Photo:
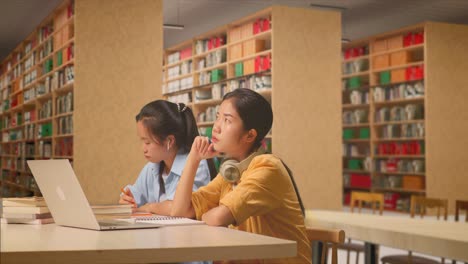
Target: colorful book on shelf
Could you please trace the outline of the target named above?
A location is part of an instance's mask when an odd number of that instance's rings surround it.
[[[3,198],[2,201],[2,206],[5,207],[45,207],[47,206],[45,201],[43,197],[25,197],[23,198]]]
[[[28,224],[37,225],[54,223],[54,219],[53,218],[35,219],[14,218],[1,218],[0,221],[3,224]]]

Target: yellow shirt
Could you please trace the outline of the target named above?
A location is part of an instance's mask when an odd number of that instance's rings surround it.
[[[245,263],[311,263],[311,248],[306,235],[303,215],[291,180],[281,160],[270,154],[264,154],[254,158],[242,175],[239,183],[233,188],[233,184],[226,182],[220,174],[210,183],[192,194],[192,202],[197,219],[201,219],[202,215],[211,209],[221,204],[229,208],[236,222],[231,228],[258,234],[296,241],[298,250],[296,258],[270,259],[251,261]]]

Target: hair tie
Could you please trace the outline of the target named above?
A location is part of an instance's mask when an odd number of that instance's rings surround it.
[[[184,104],[182,103],[177,103],[178,112],[184,112],[186,110],[187,106],[187,105],[183,105]],[[182,108],[182,105],[184,106]]]

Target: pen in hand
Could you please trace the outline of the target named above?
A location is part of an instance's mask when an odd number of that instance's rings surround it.
[[[130,196],[132,198],[131,205],[132,203],[132,207],[136,207],[136,205],[135,201],[134,201],[132,196],[130,194],[128,189],[122,188],[121,189],[121,193],[125,195]]]

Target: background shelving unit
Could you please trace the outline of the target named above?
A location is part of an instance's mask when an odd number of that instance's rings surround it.
[[[467,63],[455,59],[458,55],[466,58],[467,52],[460,48],[450,50],[440,44],[444,41],[456,41],[466,43],[467,39],[461,35],[468,33],[468,27],[464,26],[429,22],[419,24],[343,45],[342,105],[343,119],[343,160],[344,204],[349,204],[349,195],[352,190],[365,190],[385,193],[385,209],[408,212],[410,195],[425,195],[452,200],[466,198],[467,179],[461,179],[460,173],[464,173],[463,165],[456,161],[465,158],[458,146],[449,143],[452,137],[456,137],[467,127],[457,118],[451,118],[442,112],[440,107],[445,106],[445,110],[451,113],[464,112],[468,109],[445,88],[465,79],[460,72]],[[443,163],[435,158],[444,152],[451,159]],[[467,92],[458,90],[460,96],[466,96]],[[364,172],[350,171],[350,169],[368,171]],[[452,185],[448,182],[458,182],[458,186]],[[442,122],[441,115],[448,119]],[[448,102],[453,100],[453,106]]]
[[[1,160],[0,196],[6,197],[13,196],[41,195],[26,164],[26,160],[33,159],[67,158],[73,161],[73,101],[74,79],[74,1],[64,1],[22,42],[7,57],[0,65],[0,100],[1,140],[0,144]],[[63,116],[64,110],[68,111],[67,116]]]
[[[215,117],[216,108],[225,93],[239,87],[254,89],[272,104],[274,119],[272,131],[265,139],[264,146],[283,159],[293,171],[306,208],[323,208],[336,209],[341,208],[341,192],[339,167],[335,164],[340,164],[339,153],[340,110],[339,93],[331,87],[339,86],[339,41],[341,29],[339,12],[331,12],[274,6],[195,37],[180,44],[165,50],[163,73],[163,97],[174,102],[183,102],[191,107],[196,117],[201,134],[210,135]],[[323,155],[322,150],[335,155]],[[210,72],[209,78],[203,74]]]
[[[161,97],[163,35],[162,0],[145,0],[141,1],[123,0],[113,1],[111,5],[105,1],[74,1],[74,14],[59,27],[54,20],[71,0],[66,0],[39,25],[38,30],[52,22],[54,30],[46,38],[51,42],[43,42],[27,47],[29,39],[33,41],[36,30],[19,45],[5,61],[0,64],[0,92],[2,106],[9,105],[8,110],[3,110],[0,117],[2,121],[14,112],[24,113],[20,129],[23,137],[17,143],[24,143],[26,152],[25,159],[34,158],[44,158],[44,153],[39,152],[41,146],[47,150],[47,158],[72,159],[75,173],[88,199],[91,204],[111,204],[117,202],[120,188],[135,180],[146,161],[141,154],[138,139],[135,135],[135,116],[144,104]],[[67,65],[73,65],[76,75],[73,81],[51,90],[41,89],[37,90],[38,85],[53,80],[57,72],[63,71],[67,73]],[[52,101],[52,114],[43,118],[49,118],[52,125],[52,135],[46,134],[42,135],[40,140],[36,134],[39,130],[39,112],[50,98]],[[2,166],[12,159],[5,155],[16,154],[13,147],[17,138],[1,145]],[[74,48],[74,56],[68,60],[62,51],[72,44]],[[71,109],[63,106],[63,102],[70,91],[73,103]],[[28,190],[9,193],[15,196],[34,194],[33,190]],[[31,179],[30,174],[18,172],[15,167],[13,178],[18,174],[25,175]],[[0,127],[9,133],[17,128]],[[73,129],[64,129],[71,120],[73,124]],[[10,177],[11,167],[7,167],[5,174]],[[35,60],[29,58],[35,51],[37,55]],[[4,182],[2,187],[8,184],[8,189],[14,185]],[[14,104],[10,104],[10,99],[18,100]],[[22,91],[18,84],[23,79]],[[47,67],[45,73],[40,70]],[[61,55],[62,64],[58,63]]]
[[[200,134],[210,136],[215,117],[217,107],[226,93],[240,87],[249,88],[258,92],[271,103],[272,92],[271,79],[271,35],[273,23],[271,19],[271,9],[259,12],[246,20],[237,21],[210,31],[173,47],[169,48],[165,51],[163,71],[163,96],[170,101],[184,103],[191,107],[197,120]],[[272,138],[271,134],[263,142],[264,148],[271,152],[271,142]]]

